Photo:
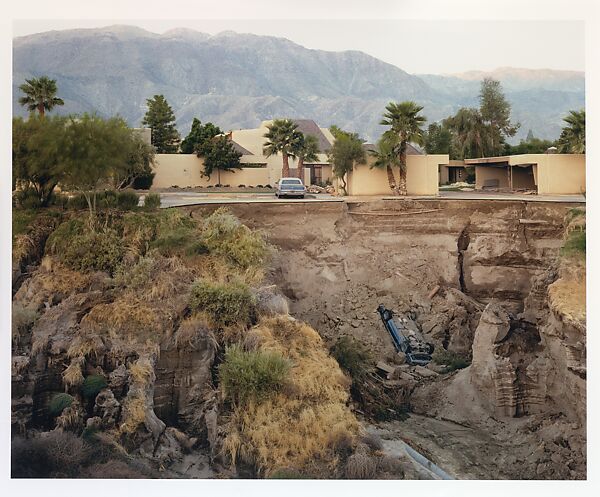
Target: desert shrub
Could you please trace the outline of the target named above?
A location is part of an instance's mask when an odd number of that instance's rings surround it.
[[[16,191],[13,195],[13,203],[15,208],[22,209],[37,209],[41,207],[41,202],[38,193],[32,188],[26,188],[21,190]]]
[[[243,184],[241,184],[237,186],[239,187],[237,188],[244,188],[247,186]]]
[[[201,279],[195,282],[191,289],[189,304],[192,310],[205,313],[215,324],[225,326],[233,324],[245,324],[249,323],[254,312],[255,299],[248,286],[240,282],[224,283],[215,283]]]
[[[98,270],[113,273],[124,255],[124,248],[121,238],[114,229],[106,228],[96,231],[92,230],[80,219],[73,219],[61,224],[49,237],[47,243],[47,252],[70,268],[79,271]]]
[[[463,355],[452,351],[446,350],[441,347],[437,347],[432,355],[432,359],[434,363],[447,366],[447,372],[465,368],[470,365],[469,359]]]
[[[351,479],[372,479],[375,477],[377,469],[377,463],[375,458],[365,452],[356,452],[347,459],[345,473],[346,478]]]
[[[352,337],[346,336],[342,336],[331,349],[331,354],[338,362],[341,367],[354,379],[362,378],[370,368],[373,361],[372,353],[360,342]]]
[[[101,390],[107,387],[107,381],[103,376],[99,375],[90,375],[85,378],[81,388],[84,398],[89,399],[95,398]]]
[[[185,254],[189,246],[198,240],[199,236],[196,223],[190,216],[176,209],[162,209],[157,213],[153,213],[156,227],[156,237],[150,245],[150,248],[156,248],[162,255],[169,256]]]
[[[144,203],[144,207],[148,209],[153,210],[159,208],[161,204],[161,201],[160,194],[156,193],[149,193],[145,196]]]
[[[69,432],[60,430],[54,430],[29,439],[16,438],[12,443],[11,450],[11,476],[15,478],[73,477],[78,476],[82,467],[89,464],[94,455],[94,449],[82,439]]]
[[[243,224],[225,208],[219,208],[205,220],[202,230],[202,239],[210,252],[226,258],[242,268],[246,268],[263,264],[269,255],[269,247],[261,234],[253,231]]]
[[[138,205],[139,201],[139,195],[132,191],[118,191],[117,194],[117,205],[119,209],[124,210],[131,210],[135,209]]]
[[[396,479],[400,479],[404,478],[405,473],[404,468],[402,461],[398,458],[390,456],[382,456],[377,459],[377,468],[378,472],[382,472],[394,477]]]
[[[59,416],[65,408],[69,407],[73,403],[74,399],[71,395],[64,393],[58,393],[52,397],[48,405],[48,409],[49,413],[53,416]]]
[[[227,348],[223,362],[219,367],[220,384],[226,397],[237,403],[243,403],[251,399],[262,400],[282,387],[291,366],[290,362],[278,353],[258,350],[254,351],[244,351],[237,344]]]
[[[340,457],[336,447],[348,444],[346,434],[352,439],[358,431],[358,422],[347,405],[349,382],[334,359],[330,357],[319,334],[307,325],[286,317],[264,318],[251,332],[259,337],[260,346],[259,351],[279,354],[293,365],[290,369],[281,388],[259,402],[252,401],[234,406],[223,448],[225,453],[233,462],[244,461],[254,466],[260,474],[268,477],[274,472],[283,468],[293,468],[303,474],[318,477],[329,477],[338,469]]]

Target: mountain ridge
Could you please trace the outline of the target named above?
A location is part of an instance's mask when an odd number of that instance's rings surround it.
[[[17,116],[27,113],[18,105],[18,86],[26,78],[45,74],[57,80],[60,95],[67,104],[58,113],[94,111],[102,115],[120,114],[133,126],[139,125],[145,111],[145,100],[158,93],[163,93],[173,107],[180,132],[185,135],[194,117],[214,122],[224,129],[255,127],[261,120],[287,116],[312,118],[322,126],[335,124],[357,131],[369,140],[375,140],[384,129],[378,124],[386,104],[391,100],[414,100],[425,107],[424,112],[431,122],[447,117],[463,105],[476,105],[479,84],[474,75],[486,71],[468,71],[466,79],[451,75],[414,75],[363,52],[355,50],[337,52],[306,48],[286,38],[229,32],[212,35],[187,28],[177,28],[158,34],[134,26],[117,25],[108,27],[44,32],[15,38],[13,48],[13,111]],[[524,121],[517,139],[531,128],[540,138],[556,138],[560,132],[561,119],[569,109],[584,106],[584,76],[573,75],[565,79],[561,71],[546,74],[544,83],[525,73],[520,80],[513,75],[523,68],[497,68],[510,75],[503,84],[508,99],[514,98],[513,113]],[[522,97],[521,91],[532,91],[529,99]],[[556,95],[547,94],[547,90],[557,91]]]

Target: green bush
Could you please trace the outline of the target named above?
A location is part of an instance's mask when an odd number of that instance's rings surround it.
[[[99,375],[91,375],[86,377],[83,383],[81,388],[83,397],[86,399],[91,399],[96,397],[101,390],[107,387],[107,381],[103,376]]]
[[[87,201],[85,197],[82,193],[78,193],[68,198],[67,205],[66,204],[67,209],[74,210],[78,210],[87,209],[88,207]]]
[[[560,252],[564,255],[573,255],[578,254],[585,255],[586,251],[586,230],[573,230],[568,236],[566,242]]]
[[[111,190],[105,190],[107,191],[98,192],[96,195],[96,204],[98,208],[103,209],[114,209],[118,207],[118,192]]]
[[[240,282],[226,283],[215,283],[202,279],[196,281],[192,287],[189,304],[193,311],[203,312],[207,314],[216,324],[225,326],[237,323],[242,324],[249,324],[254,313],[255,303],[255,299],[248,286]]]
[[[159,208],[161,204],[161,201],[160,194],[156,193],[148,193],[145,197],[144,203],[144,207],[151,210]]]
[[[14,207],[21,209],[37,209],[41,207],[41,202],[37,193],[33,188],[27,188],[25,189],[16,191],[13,195],[13,203]]]
[[[291,366],[290,362],[278,353],[265,351],[245,351],[237,344],[226,349],[224,360],[219,367],[220,384],[226,397],[236,402],[243,403],[251,399],[262,400],[272,393],[280,389],[283,385]]]
[[[342,336],[331,349],[331,354],[337,361],[342,368],[354,379],[360,379],[368,372],[374,360],[371,353],[362,343],[350,336]]]
[[[260,233],[252,231],[241,222],[225,208],[219,208],[205,220],[202,230],[202,239],[210,252],[224,257],[233,263],[244,269],[253,266],[260,266],[265,262],[269,254],[269,247],[265,240]]]
[[[149,190],[152,185],[155,174],[156,173],[152,173],[141,175],[135,178],[132,185],[134,189],[139,190]]]
[[[49,403],[48,408],[49,413],[53,416],[59,416],[65,408],[69,407],[73,403],[74,399],[71,395],[64,393],[60,393],[53,396]]]
[[[49,237],[46,248],[48,252],[72,269],[82,271],[91,270],[106,271],[112,274],[120,262],[124,254],[124,246],[121,238],[115,230],[110,228],[105,228],[99,231],[94,231],[87,227],[82,219],[73,219],[61,224]]]
[[[117,193],[117,205],[119,209],[124,210],[133,210],[138,206],[139,202],[139,195],[132,191],[121,191]]]
[[[432,359],[434,363],[447,366],[447,372],[465,368],[470,365],[470,360],[463,355],[458,353],[443,349],[442,347],[437,347],[432,355]]]

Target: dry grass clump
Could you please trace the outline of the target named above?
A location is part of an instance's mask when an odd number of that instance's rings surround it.
[[[99,353],[103,351],[105,347],[101,337],[94,334],[83,334],[79,333],[72,341],[67,352],[67,356],[70,358],[80,358],[82,359],[94,356],[94,357],[98,357]]]
[[[348,458],[345,469],[345,476],[349,479],[372,479],[376,476],[377,470],[377,459],[366,452],[362,451],[357,451]]]
[[[45,250],[71,269],[85,272],[90,270],[105,271],[112,274],[115,270],[125,254],[125,249],[121,238],[115,229],[108,227],[99,228],[95,230],[90,229],[83,219],[76,218],[62,223],[48,238]]]
[[[202,228],[202,240],[209,251],[214,254],[224,257],[242,269],[246,269],[252,266],[260,266],[264,264],[270,255],[270,248],[261,233],[251,230],[241,222],[225,208],[220,208],[205,219]]]
[[[222,390],[225,397],[236,403],[244,403],[251,399],[260,401],[280,390],[284,383],[291,366],[290,362],[277,352],[260,350],[248,351],[243,350],[239,345],[234,345],[226,349],[224,360],[219,367],[219,377]]]
[[[189,268],[177,257],[166,258],[157,253],[140,258],[136,265],[128,267],[120,267],[116,274],[115,280],[118,286],[125,287],[129,291],[138,295],[148,301],[167,299],[187,292],[195,277],[194,272]]]
[[[83,357],[77,357],[72,359],[68,367],[63,371],[62,376],[64,385],[68,388],[72,388],[77,387],[83,384],[84,378],[82,368],[84,361]]]
[[[147,390],[147,386],[155,380],[154,368],[154,364],[151,358],[146,356],[142,356],[135,362],[129,366],[130,385],[128,394],[123,403],[122,418],[122,422],[119,428],[119,434],[131,434],[135,432],[140,425],[144,423],[146,419],[147,403],[144,392]]]
[[[39,316],[38,311],[23,305],[17,302],[13,302],[12,307],[12,323],[11,321],[12,340],[13,346],[17,346],[21,340],[21,336],[29,331]]]
[[[82,328],[92,330],[99,333],[105,333],[112,339],[120,339],[132,343],[142,344],[149,340],[154,343],[160,342],[166,329],[175,317],[176,310],[165,304],[163,308],[159,304],[151,306],[135,295],[127,294],[111,303],[96,305],[82,320],[81,324]]]
[[[154,367],[152,361],[147,357],[141,357],[134,363],[130,365],[129,370],[131,381],[140,385],[147,385],[151,381],[154,376]]]
[[[135,432],[141,424],[145,423],[146,415],[146,406],[145,399],[140,396],[127,396],[123,403],[122,417],[123,421],[119,427],[120,434],[131,434]]]
[[[215,351],[218,347],[218,344],[211,327],[209,319],[204,314],[197,314],[182,321],[174,336],[174,343],[177,348],[183,350],[195,350],[199,341],[208,340]]]
[[[327,467],[329,477],[338,467],[340,460],[340,439],[351,440],[345,445],[352,444],[359,428],[357,420],[346,405],[348,398],[348,382],[335,361],[327,355],[327,351],[319,335],[307,325],[282,317],[263,320],[253,331],[260,336],[260,350],[278,353],[291,362],[292,366],[286,378],[285,388],[261,401],[252,400],[234,408],[224,448],[233,462],[240,461],[253,464],[261,474],[268,476],[279,468],[293,467],[306,474],[315,474]]]
[[[249,324],[254,311],[255,299],[248,286],[241,282],[236,281],[229,283],[216,283],[203,279],[195,281],[191,289],[189,301],[189,305],[193,311],[202,312],[209,316],[212,322],[219,326],[225,326],[237,324]]]

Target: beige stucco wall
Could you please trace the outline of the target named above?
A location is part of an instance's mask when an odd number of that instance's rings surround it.
[[[412,195],[438,195],[438,187],[439,165],[448,163],[448,155],[408,155],[407,160],[407,194]],[[390,195],[390,190],[386,169],[370,168],[374,161],[374,157],[368,157],[366,165],[357,165],[347,178],[349,195]],[[399,179],[399,173],[396,167],[394,173],[397,184]]]
[[[538,194],[580,194],[586,191],[585,154],[531,154],[529,155],[515,156],[514,160],[511,156],[511,163],[514,161],[521,161],[524,163],[537,163],[537,176]]]
[[[200,176],[203,169],[203,161],[194,154],[157,154],[155,159],[154,178],[152,189],[165,188],[176,186],[183,188],[213,185],[218,184],[218,174],[215,172],[210,179]],[[221,184],[228,184],[235,187],[241,184],[248,186],[264,185],[269,184],[269,172],[267,168],[244,168],[233,172],[220,172]]]
[[[494,179],[498,179],[498,188],[509,188],[508,175],[507,168],[503,167],[499,167],[481,166],[477,165],[479,166],[475,166],[476,184],[476,189],[482,189],[484,184],[485,180]]]

